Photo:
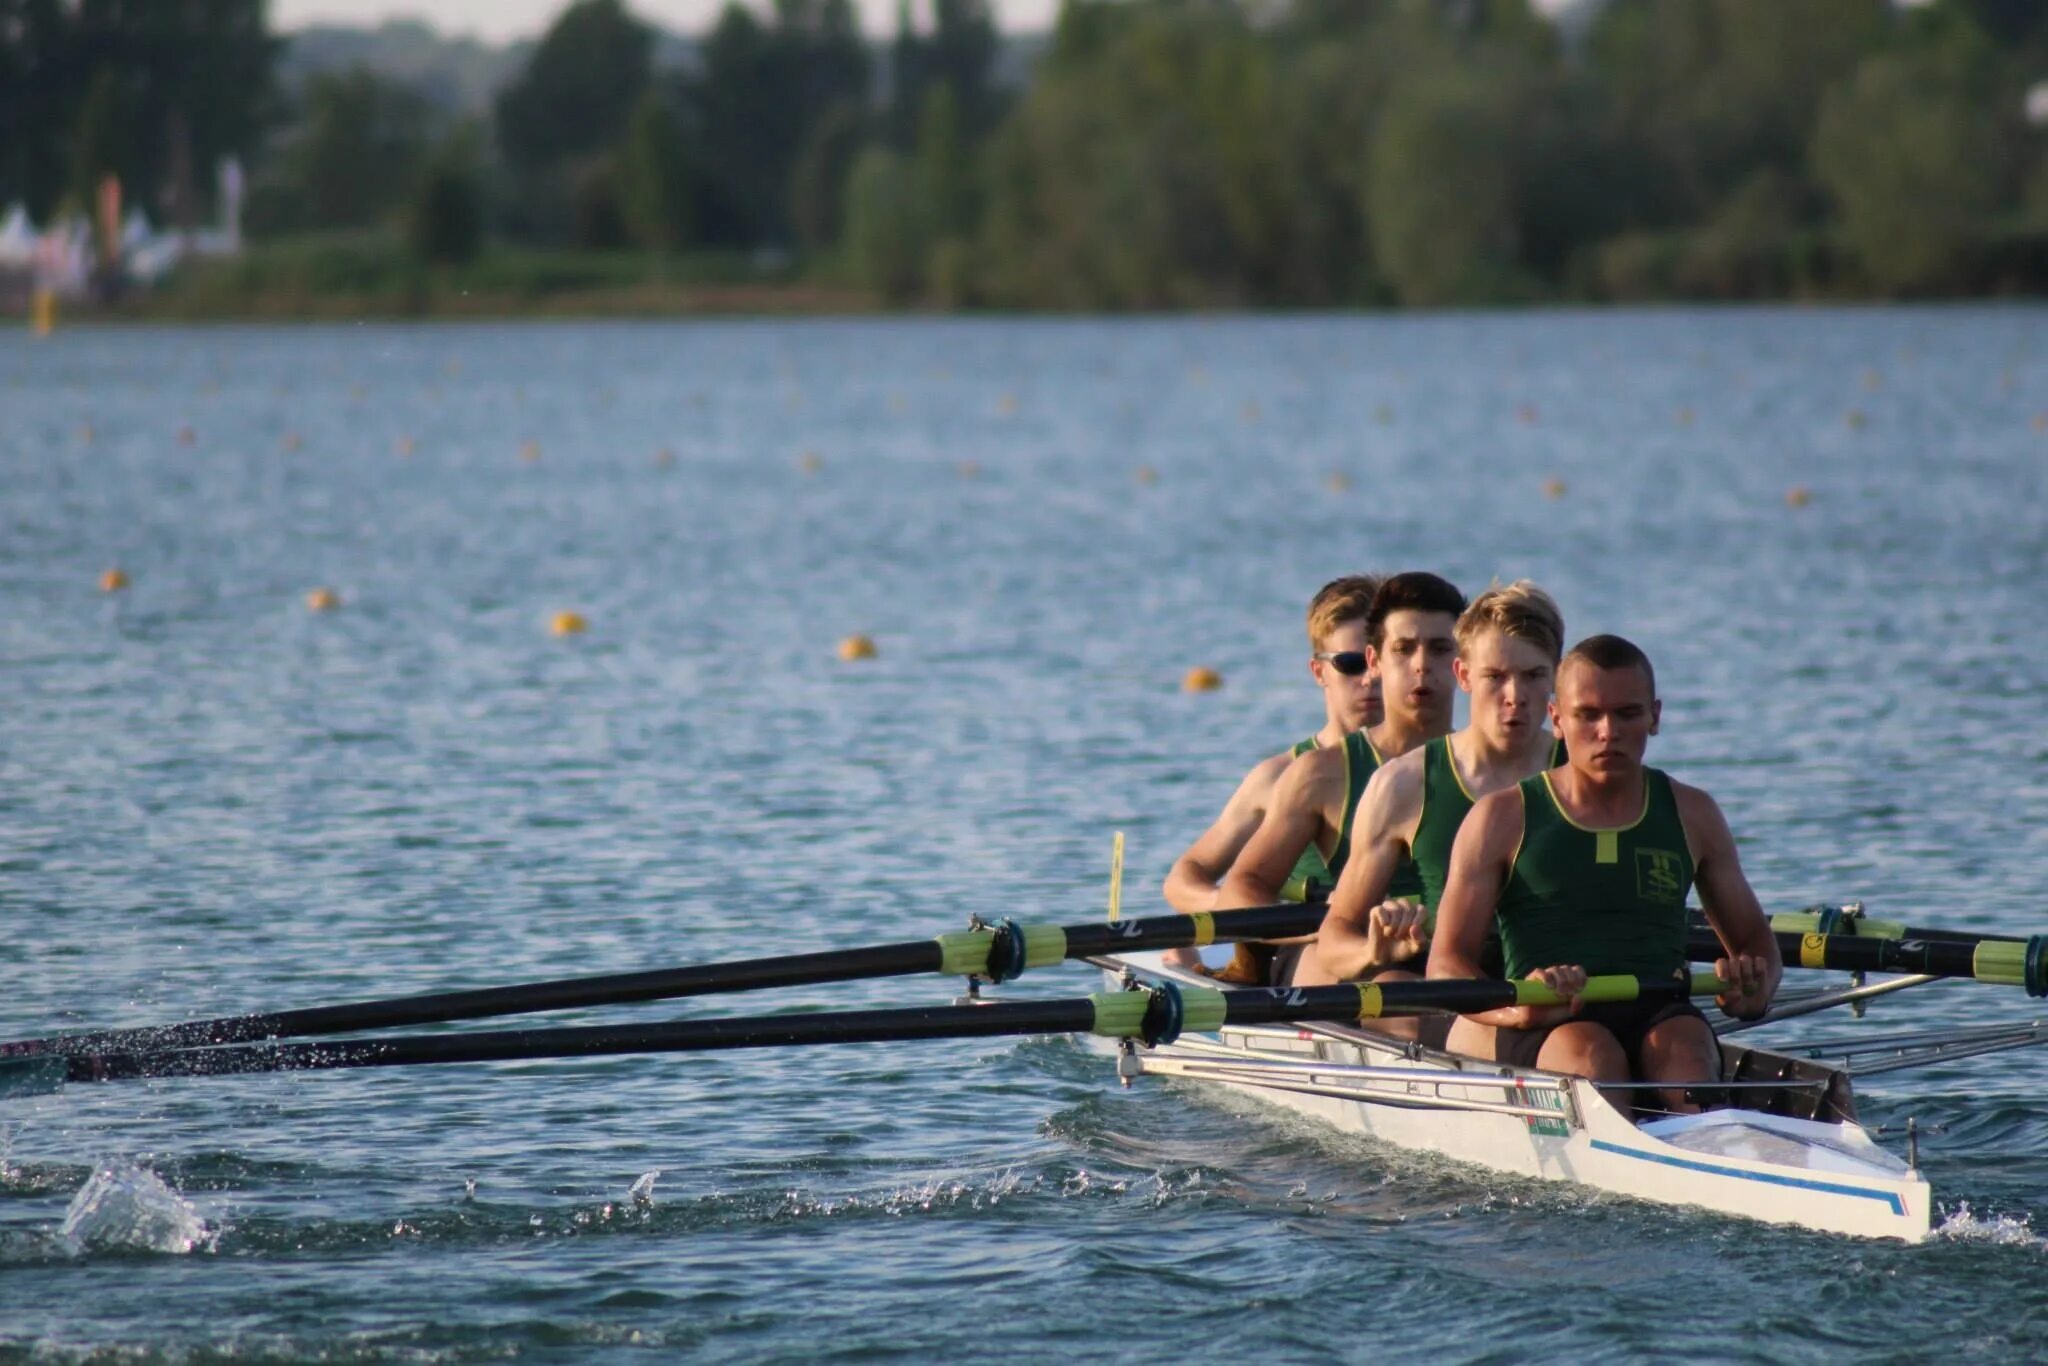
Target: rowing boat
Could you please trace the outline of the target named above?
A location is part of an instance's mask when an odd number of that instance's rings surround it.
[[[1584,1078],[1477,1061],[1340,1024],[1223,1027],[1150,1049],[1126,1049],[1127,1069],[1217,1088],[1317,1119],[1338,1129],[1516,1177],[1568,1182],[1616,1195],[1831,1233],[1917,1242],[1929,1235],[1930,1188],[1915,1167],[1886,1151],[1857,1121],[1849,1076],[1841,1069],[1730,1043],[1722,1046],[1728,1108],[1634,1122]],[[1096,958],[1113,985],[1147,982],[1198,988],[1205,980],[1150,953]]]
[[[0,1098],[46,1094],[79,1083],[900,1041],[1081,1033],[1116,1042],[1124,1081],[1150,1073],[1272,1103],[1353,1132],[1493,1171],[1830,1233],[1918,1241],[1929,1235],[1931,1202],[1910,1134],[1905,1161],[1885,1151],[1857,1121],[1851,1077],[2048,1044],[2048,1022],[2038,1020],[1814,1041],[1771,1051],[1728,1042],[1736,1033],[1942,981],[1970,980],[2048,998],[2048,935],[2019,938],[1867,921],[1853,905],[1771,919],[1782,956],[1798,969],[1856,973],[1849,987],[1785,993],[1760,1020],[1720,1020],[1723,1109],[1634,1120],[1586,1079],[1458,1057],[1357,1028],[1366,1019],[1562,1004],[1542,982],[1455,979],[1236,990],[1166,964],[1165,951],[1313,933],[1323,908],[1299,904],[1121,920],[1113,891],[1110,921],[1060,925],[971,920],[968,929],[922,940],[268,1011],[136,1028],[89,1030],[0,1043]],[[404,1032],[406,1027],[921,973],[966,976],[969,996],[952,1004],[511,1029]],[[1108,989],[1084,997],[988,999],[980,989],[1071,960],[1107,973]],[[1711,972],[1685,978],[1593,977],[1577,993],[1583,1002],[1676,1000],[1724,989]],[[1722,949],[1702,923],[1687,942],[1693,962],[1713,962]],[[1904,974],[1864,982],[1866,971]]]

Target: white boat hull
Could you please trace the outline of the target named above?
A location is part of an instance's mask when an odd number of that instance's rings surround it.
[[[1653,1202],[1845,1235],[1920,1241],[1930,1230],[1931,1195],[1919,1173],[1875,1143],[1853,1118],[1804,1118],[1737,1108],[1638,1124],[1606,1101],[1589,1081],[1417,1049],[1363,1030],[1318,1026],[1228,1028],[1135,1054],[1142,1071],[1212,1085],[1315,1118],[1337,1129],[1521,1177],[1563,1181]],[[1775,1079],[1805,1076],[1810,1098],[1825,1070],[1756,1050],[1729,1050],[1743,1057],[1743,1072]],[[1116,961],[1144,976],[1194,983],[1148,954]],[[1850,1115],[1845,1077],[1825,1082],[1828,1112]],[[1777,1092],[1739,1091],[1734,1094],[1758,1104]]]

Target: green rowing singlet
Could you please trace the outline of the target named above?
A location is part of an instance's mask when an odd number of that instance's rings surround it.
[[[1348,860],[1349,842],[1356,808],[1371,777],[1384,761],[1363,729],[1345,736],[1345,755],[1347,771],[1347,795],[1336,848],[1328,861],[1332,881],[1339,879]],[[1423,886],[1413,859],[1404,858],[1396,869],[1386,894],[1390,898],[1419,898],[1423,893]]]
[[[1447,884],[1451,855],[1457,833],[1475,802],[1459,775],[1449,745],[1449,736],[1428,741],[1424,751],[1423,803],[1410,849],[1423,887],[1423,900],[1432,920]],[[1549,768],[1565,763],[1565,749],[1561,738],[1552,739]]]
[[[1334,877],[1320,850],[1312,841],[1299,857],[1290,877],[1280,892],[1280,900],[1301,902],[1306,900],[1309,882],[1316,881],[1328,884],[1334,882]],[[1317,740],[1313,735],[1293,745],[1290,753],[1292,757],[1298,757],[1319,747]]]
[[[1508,979],[1520,979],[1536,968],[1577,963],[1591,975],[1626,974],[1662,979],[1686,968],[1687,900],[1695,869],[1669,778],[1660,770],[1645,768],[1645,808],[1633,825],[1598,831],[1577,825],[1561,810],[1546,772],[1519,784],[1526,826],[1496,912]]]

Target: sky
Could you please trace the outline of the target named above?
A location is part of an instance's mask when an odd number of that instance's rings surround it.
[[[271,0],[272,25],[284,31],[322,22],[372,26],[390,17],[423,18],[445,33],[474,35],[496,42],[539,34],[568,0]],[[708,29],[724,0],[628,0],[628,7],[640,17],[677,32],[694,33]],[[991,0],[1000,26],[1009,31],[1049,28],[1058,0]],[[867,33],[882,36],[894,30],[895,0],[857,0]]]

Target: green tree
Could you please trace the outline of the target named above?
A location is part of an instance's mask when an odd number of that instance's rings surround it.
[[[475,259],[484,244],[485,212],[483,193],[476,169],[475,137],[466,130],[448,139],[430,160],[415,192],[408,224],[410,245],[416,257],[429,264],[456,265]]]
[[[288,177],[297,192],[309,227],[353,227],[378,222],[401,203],[418,177],[427,152],[433,109],[419,93],[358,68],[313,76],[302,97],[305,113],[296,139],[284,155]]]
[[[846,249],[849,265],[858,280],[887,299],[900,302],[916,297],[922,290],[931,237],[913,167],[898,154],[884,147],[870,147],[856,159],[847,181]]]
[[[630,115],[650,81],[653,32],[628,12],[621,0],[576,0],[557,17],[540,41],[522,74],[499,95],[496,104],[497,137],[509,163],[522,170],[532,170],[611,150],[622,141]]]
[[[674,109],[657,91],[649,90],[634,111],[620,165],[619,191],[626,224],[639,244],[657,251],[673,251],[689,245],[694,231],[695,191],[686,141]]]
[[[1376,260],[1401,301],[1410,305],[1447,305],[1493,298],[1511,278],[1516,249],[1516,181],[1510,111],[1490,90],[1476,82],[1446,75],[1417,80],[1396,97],[1373,132],[1367,183],[1367,212]]]
[[[862,102],[845,101],[827,111],[812,129],[792,171],[788,197],[792,226],[798,241],[812,251],[823,250],[839,240],[843,223],[843,210],[848,175],[867,138],[871,121]]]
[[[104,177],[113,176],[121,182],[128,197],[136,194],[140,161],[135,138],[134,99],[118,69],[106,66],[95,73],[78,117],[74,137],[72,192],[75,203],[88,215],[96,213],[98,187]]]
[[[1962,71],[1921,58],[1896,56],[1873,59],[1826,94],[1813,144],[1813,162],[1839,212],[1840,234],[1875,284],[1886,291],[1917,291],[1951,282],[1967,249],[1980,237],[2000,195],[1996,120]]]

